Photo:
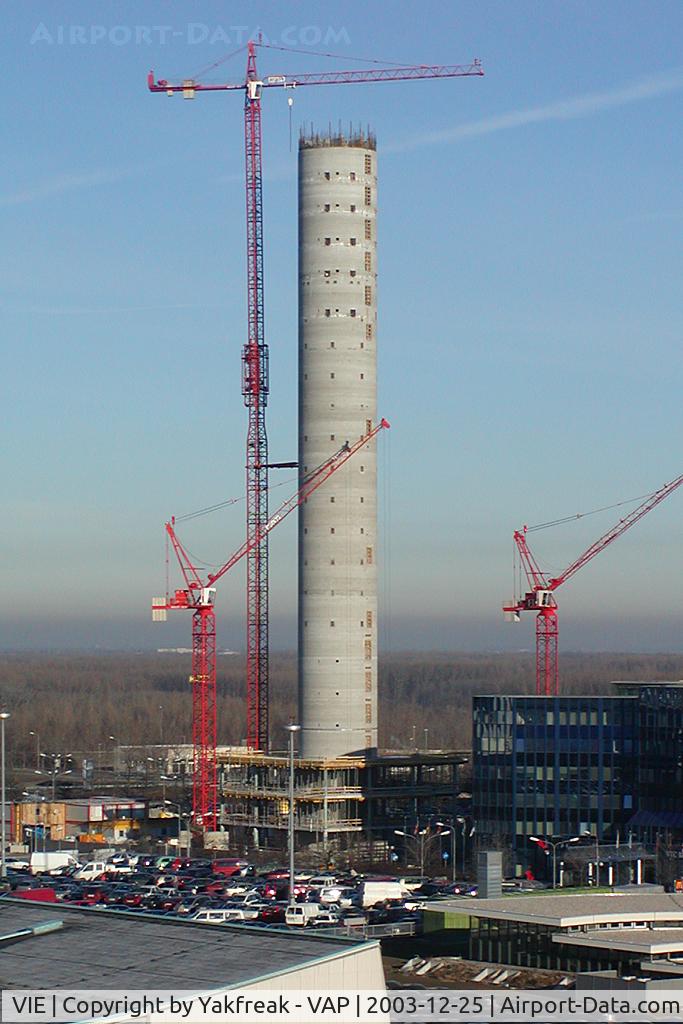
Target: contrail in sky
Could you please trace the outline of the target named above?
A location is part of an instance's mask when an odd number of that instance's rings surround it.
[[[425,134],[383,147],[384,152],[400,152],[432,144],[447,143],[535,124],[580,119],[634,103],[663,96],[683,89],[683,67],[645,77],[616,89],[590,93],[536,107],[531,107],[490,116],[435,132]]]

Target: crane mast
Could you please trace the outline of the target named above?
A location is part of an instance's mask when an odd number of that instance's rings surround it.
[[[267,519],[264,524],[253,532],[219,569],[203,578],[176,533],[174,518],[165,524],[165,530],[179,566],[185,585],[170,595],[152,600],[152,621],[165,621],[167,610],[192,610],[192,665],[190,679],[193,698],[193,821],[196,827],[211,831],[217,823],[216,631],[215,610],[216,585],[236,564],[259,548],[270,532],[309,497],[362,448],[374,439],[381,430],[390,428],[387,419],[383,420],[352,444],[347,443],[322,464],[308,474],[302,486]]]
[[[248,49],[247,78],[245,93],[245,154],[247,253],[248,334],[242,357],[243,373],[242,390],[248,413],[246,471],[247,540],[252,542],[247,557],[247,642],[246,665],[247,713],[247,747],[266,753],[269,747],[268,610],[268,536],[262,529],[268,518],[268,445],[265,414],[268,394],[268,349],[265,342],[264,321],[261,94],[261,85],[258,79],[254,44],[250,43]]]
[[[503,611],[514,621],[519,621],[520,613],[526,611],[536,611],[536,694],[546,696],[557,695],[559,691],[559,672],[558,655],[559,633],[558,610],[555,591],[596,556],[638,522],[683,484],[683,474],[652,493],[630,513],[615,524],[584,551],[561,573],[554,577],[547,577],[542,571],[527,542],[528,527],[514,531],[513,538],[529,588],[523,596],[503,606]]]

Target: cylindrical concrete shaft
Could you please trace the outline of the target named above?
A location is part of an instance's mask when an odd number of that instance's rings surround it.
[[[301,478],[331,456],[339,447],[364,435],[376,422],[376,242],[377,170],[374,138],[361,133],[347,137],[312,136],[301,139],[299,154],[299,461]],[[301,507],[299,514],[299,717],[301,725],[301,756],[311,758],[328,758],[374,751],[377,746],[377,515],[376,442],[362,449]]]

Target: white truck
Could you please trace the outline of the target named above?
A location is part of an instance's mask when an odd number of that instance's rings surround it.
[[[60,851],[44,852],[36,851],[31,854],[29,867],[32,874],[43,873],[47,873],[69,867],[75,867],[78,863],[77,859],[70,851]]]
[[[407,889],[398,881],[370,881],[361,882],[358,890],[360,902],[363,908],[370,907],[388,900],[403,900],[408,894]]]

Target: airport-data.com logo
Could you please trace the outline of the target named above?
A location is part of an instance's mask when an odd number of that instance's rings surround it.
[[[93,24],[48,25],[40,21],[30,36],[30,45],[55,46],[108,45],[117,46],[156,46],[179,42],[189,45],[217,45],[231,47],[241,47],[251,39],[257,39],[264,44],[295,48],[307,48],[351,45],[349,34],[345,27],[310,25],[295,26],[291,25],[270,34],[261,29],[244,25],[228,26],[194,22],[178,26],[165,24],[149,25],[115,25]]]

